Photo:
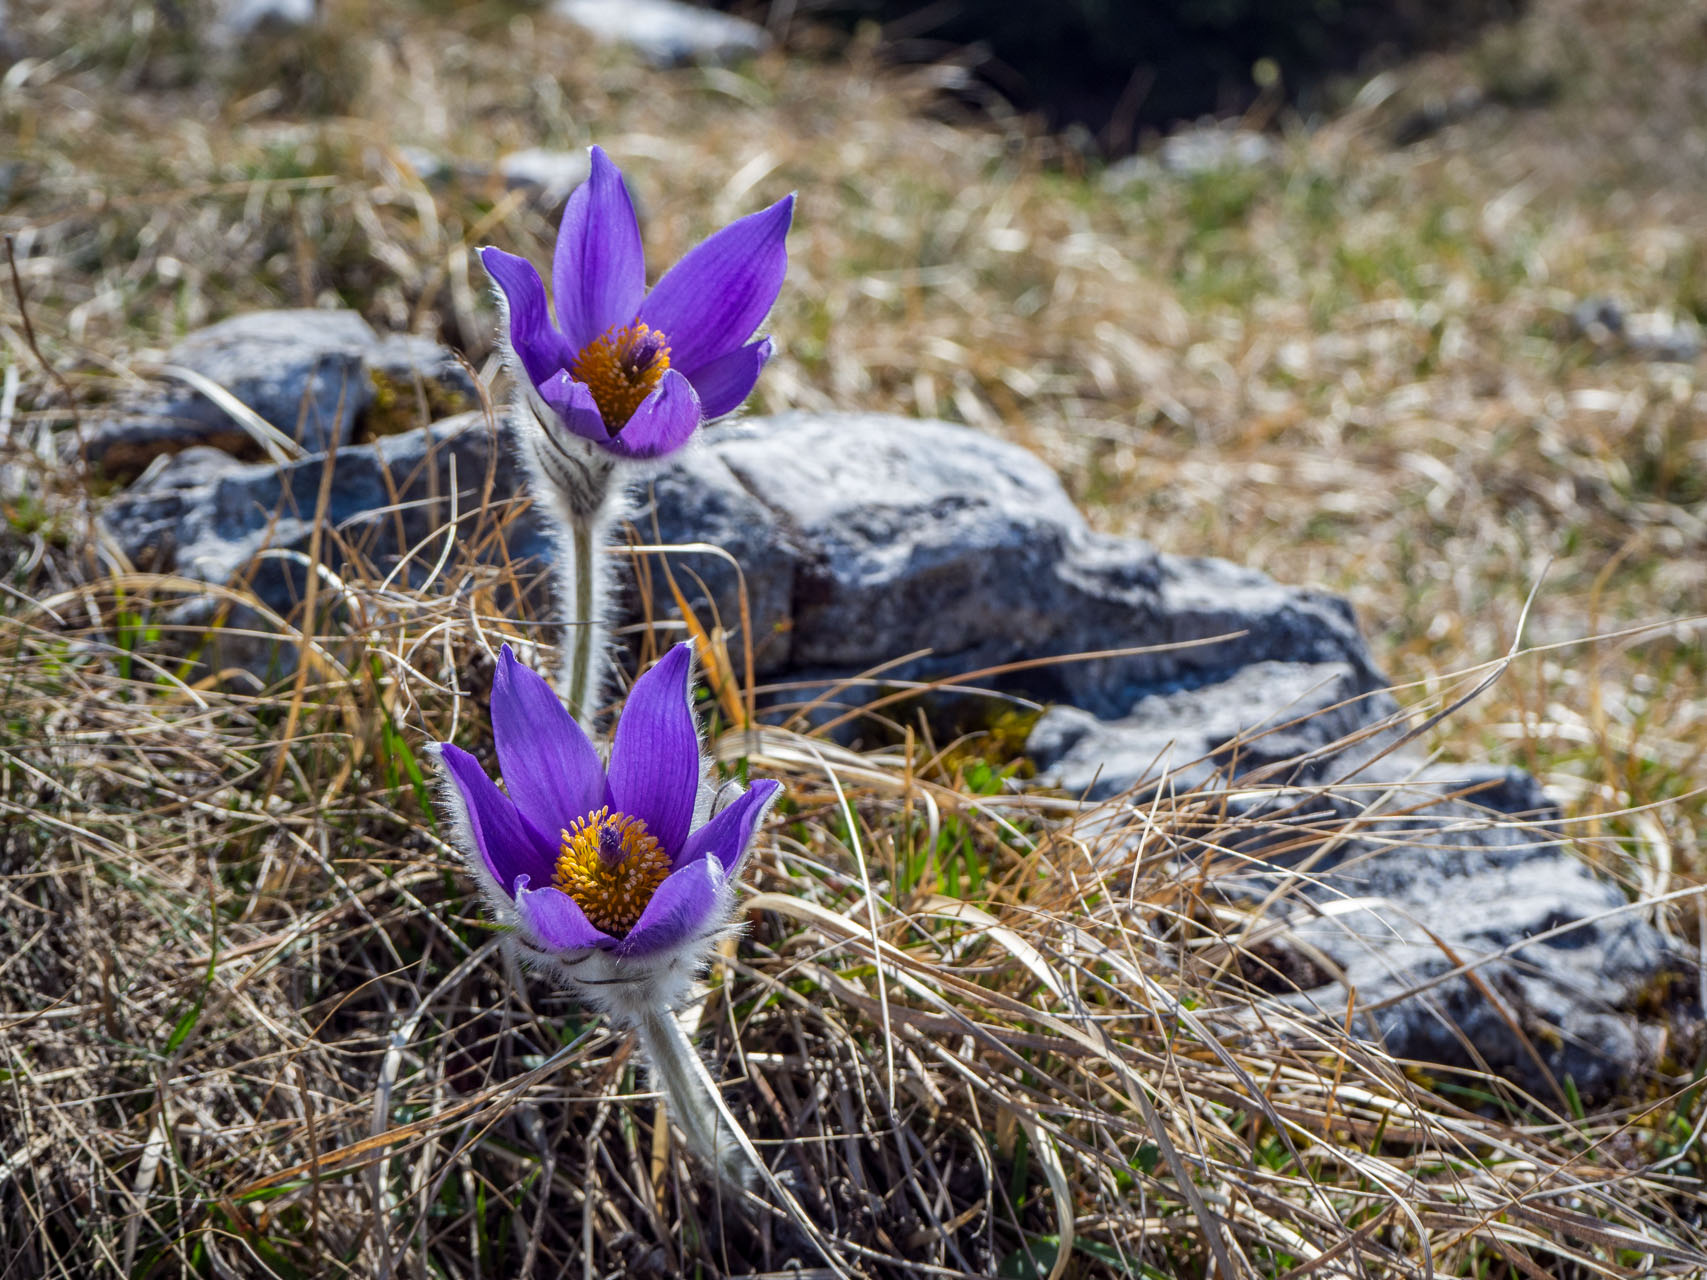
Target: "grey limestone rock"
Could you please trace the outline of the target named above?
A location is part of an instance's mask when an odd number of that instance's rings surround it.
[[[285,30],[308,25],[316,21],[319,15],[319,0],[221,0],[216,6],[208,34],[216,44],[235,44],[249,37],[270,30]]]
[[[1499,771],[1452,766],[1418,770],[1412,760],[1367,769],[1346,789],[1283,791],[1252,800],[1232,797],[1228,846],[1250,862],[1241,879],[1252,898],[1281,894],[1269,911],[1287,926],[1266,945],[1283,956],[1282,971],[1315,974],[1282,998],[1344,1023],[1350,1002],[1352,1025],[1399,1057],[1428,1065],[1490,1071],[1516,1082],[1550,1106],[1566,1106],[1560,1090],[1568,1078],[1584,1097],[1603,1097],[1657,1061],[1666,1046],[1666,1029],[1636,1016],[1683,968],[1680,955],[1620,888],[1575,858],[1545,821],[1554,814],[1531,780],[1527,796]],[[1522,823],[1495,808],[1501,797],[1531,810]],[[1467,800],[1441,800],[1442,790],[1479,787]]]
[[[255,560],[265,549],[306,550],[310,544],[327,454],[284,465],[239,462],[211,448],[192,448],[159,462],[113,505],[105,519],[119,544],[138,565],[223,585],[245,582],[267,608],[287,615],[303,594],[304,569],[290,559]],[[326,562],[342,576],[366,567],[388,573],[401,554],[448,525],[454,505],[459,514],[457,533],[472,537],[476,520],[506,517],[518,504],[521,474],[508,448],[493,448],[494,434],[481,413],[471,412],[427,427],[340,450],[335,457],[326,510]],[[511,554],[523,560],[548,558],[550,548],[534,521],[524,520],[508,534]],[[495,496],[493,509],[480,513],[479,498],[489,481]]]
[[[529,148],[506,154],[498,160],[497,171],[508,188],[524,188],[537,193],[543,200],[560,204],[589,176],[591,159],[585,150],[565,151],[542,148]]]
[[[1583,1096],[1604,1096],[1657,1060],[1666,1042],[1663,1028],[1634,1014],[1642,1001],[1680,970],[1680,958],[1616,885],[1590,870],[1561,843],[1557,809],[1532,777],[1517,768],[1424,762],[1403,744],[1399,711],[1384,691],[1361,692],[1362,681],[1344,664],[1267,661],[1194,687],[1146,694],[1121,716],[1104,721],[1076,707],[1054,707],[1039,719],[1027,745],[1045,780],[1092,800],[1118,800],[1110,826],[1157,793],[1217,792],[1220,818],[1203,842],[1238,861],[1216,883],[1236,896],[1264,902],[1285,927],[1263,943],[1277,995],[1344,1024],[1350,1002],[1352,1025],[1399,1057],[1429,1065],[1493,1071],[1554,1106],[1567,1076]]]
[[[407,335],[378,336],[355,311],[307,310],[262,311],[238,316],[189,334],[166,353],[163,383],[126,398],[93,424],[88,441],[89,459],[113,475],[134,475],[158,456],[198,444],[215,445],[233,453],[259,455],[261,446],[221,407],[171,370],[181,368],[219,385],[307,453],[323,452],[332,442],[348,443],[361,416],[372,406],[381,387],[375,376],[396,386],[433,387],[440,411],[459,395],[471,404],[476,399],[472,379],[451,354],[431,340]]]
[[[660,69],[692,64],[724,65],[753,56],[769,48],[770,36],[761,26],[732,15],[671,0],[557,0],[556,11],[602,40],[627,45]]]
[[[1280,146],[1267,134],[1210,119],[1183,126],[1168,135],[1154,154],[1130,155],[1109,165],[1100,180],[1104,189],[1115,193],[1138,182],[1151,182],[1170,174],[1188,178],[1270,167],[1280,159]]]
[[[1275,162],[1279,155],[1279,147],[1273,139],[1260,132],[1210,120],[1177,130],[1164,139],[1158,159],[1163,169],[1180,174],[1195,175],[1258,167]]]
[[[1010,662],[1099,653],[1102,657],[1035,666],[990,684],[1114,717],[1148,694],[1201,684],[1259,661],[1342,663],[1349,682],[1365,693],[1381,685],[1348,607],[1335,597],[1279,586],[1263,575],[1215,561],[1164,556],[1145,544],[1091,534],[1047,467],[1027,452],[966,428],[872,414],[790,415],[723,426],[637,489],[632,522],[643,543],[706,543],[723,549],[745,572],[756,668],[761,674],[836,677],[921,653],[886,673],[896,679],[927,679]],[[205,475],[199,452],[118,498],[105,517],[114,537],[134,558],[213,581],[230,581],[263,545],[304,547],[325,459],[246,466],[191,483],[174,477]],[[495,468],[494,493],[520,496],[507,426],[493,431],[477,413],[339,451],[328,493],[332,528],[373,530],[356,544],[382,569],[397,552],[389,485],[405,510],[403,546],[412,546],[444,517],[448,491],[451,459],[456,458],[460,510],[474,509],[489,468]],[[735,568],[721,556],[689,551],[672,554],[669,564],[688,600],[736,631],[741,615]],[[545,542],[529,514],[507,527],[509,557],[544,554]],[[661,572],[652,574],[651,614],[669,617],[675,607]],[[283,580],[255,582],[270,608],[289,607],[294,596]]]
[[[1145,694],[1123,715],[1105,721],[1072,705],[1052,707],[1037,721],[1026,748],[1048,781],[1092,801],[1130,793],[1144,784],[1158,785],[1164,777],[1174,789],[1187,790],[1210,784],[1218,777],[1261,775],[1273,782],[1317,781],[1345,767],[1341,743],[1366,729],[1374,740],[1359,745],[1364,755],[1393,736],[1382,728],[1398,711],[1386,692],[1369,688],[1363,674],[1346,662],[1293,662],[1267,660],[1250,663],[1205,684]]]
[[[1281,587],[1262,575],[1218,562],[1167,557],[1140,543],[1091,533],[1049,469],[1028,452],[963,427],[871,414],[795,414],[723,427],[711,435],[710,449],[765,512],[775,540],[791,551],[790,616],[754,623],[764,669],[839,676],[923,650],[928,654],[887,670],[895,678],[928,679],[1019,661],[1069,657],[989,682],[1007,689],[1109,715],[1124,710],[1140,693],[1242,667],[1260,656],[1295,661],[1343,661],[1372,689],[1378,678],[1345,602],[1317,593]],[[725,525],[695,514],[686,529],[712,543],[725,536]]]
[[[395,154],[397,161],[411,174],[429,186],[440,186],[452,180],[457,175],[457,165],[450,159],[429,148],[422,146],[406,144],[398,147]]]
[[[1585,339],[1601,351],[1614,354],[1620,353],[1657,362],[1692,363],[1701,355],[1703,340],[1700,326],[1692,317],[1660,311],[1631,314],[1613,298],[1597,296],[1584,299],[1571,310],[1568,325],[1573,336]]]

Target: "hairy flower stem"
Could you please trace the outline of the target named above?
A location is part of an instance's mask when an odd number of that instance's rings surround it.
[[[613,527],[626,511],[626,480],[612,459],[551,428],[535,396],[521,395],[516,411],[524,436],[522,454],[541,515],[556,529],[560,542],[558,599],[562,608],[558,674],[559,692],[576,722],[590,726],[601,703],[607,674],[608,632],[604,621],[608,594],[606,557],[601,554]]]
[[[566,622],[563,639],[567,685],[566,700],[571,716],[580,723],[590,725],[599,700],[601,679],[594,675],[594,650],[604,646],[603,628],[595,622],[595,565],[601,560],[596,544],[599,540],[591,521],[577,521],[571,526],[572,562],[574,614]]]
[[[675,1017],[669,1010],[652,1006],[639,1014],[636,1025],[641,1047],[651,1067],[653,1081],[664,1099],[666,1111],[683,1132],[695,1154],[724,1180],[738,1187],[753,1189],[763,1177],[763,1170],[755,1166],[749,1143],[742,1142],[733,1129],[733,1118],[714,1091],[717,1087],[698,1052]]]

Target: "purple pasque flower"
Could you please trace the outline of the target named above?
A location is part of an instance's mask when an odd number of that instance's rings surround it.
[[[693,249],[647,291],[641,238],[633,206],[620,171],[600,147],[593,146],[590,176],[567,201],[551,267],[556,323],[552,323],[540,274],[524,259],[490,246],[480,249],[481,259],[506,301],[509,344],[527,379],[536,410],[547,423],[553,416],[575,435],[624,458],[655,458],[681,447],[702,422],[731,412],[747,398],[773,349],[769,338],[748,341],[774,303],[787,270],[785,239],[792,217],[793,195],[720,230]]]
[[[507,793],[499,789],[470,754],[446,742],[437,749],[450,783],[446,795],[460,842],[501,920],[513,924],[532,955],[602,1000],[608,994],[595,988],[651,978],[668,968],[685,984],[733,907],[733,881],[756,828],[780,784],[762,779],[707,821],[710,795],[690,695],[691,644],[684,641],[635,682],[615,731],[608,767],[546,682],[503,648],[492,691],[491,714],[498,759]]]

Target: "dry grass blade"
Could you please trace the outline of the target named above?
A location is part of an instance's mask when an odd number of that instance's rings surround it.
[[[250,436],[271,461],[282,465],[305,457],[302,447],[213,380],[195,370],[176,365],[166,364],[158,367],[159,374],[184,382],[221,409],[228,417]]]

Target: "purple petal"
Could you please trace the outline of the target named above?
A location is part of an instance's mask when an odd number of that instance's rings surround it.
[[[733,876],[741,859],[748,847],[759,822],[781,788],[777,781],[760,778],[747,791],[687,838],[676,865],[682,865],[707,855],[715,856],[728,875]]]
[[[702,770],[697,727],[687,698],[692,645],[685,641],[677,645],[635,682],[614,733],[609,770],[609,791],[614,809],[640,819],[673,860],[688,834]]]
[[[717,913],[726,877],[720,863],[713,857],[708,856],[674,871],[660,884],[633,928],[615,948],[617,956],[637,957],[668,949],[699,934]]]
[[[715,419],[738,408],[751,392],[763,367],[773,353],[773,344],[768,337],[683,372],[698,394],[704,415],[708,419]]]
[[[602,445],[608,445],[611,438],[589,387],[585,384],[574,380],[568,372],[560,370],[536,387],[540,398],[572,434]]]
[[[517,887],[516,900],[524,931],[535,944],[549,950],[580,950],[601,946],[609,950],[617,941],[592,924],[578,903],[566,893],[552,886],[532,891],[524,884]]]
[[[495,881],[505,893],[513,895],[518,878],[528,876],[550,877],[554,864],[553,850],[548,840],[529,824],[513,802],[498,789],[472,755],[449,743],[440,744],[439,757],[464,802],[478,851]]]
[[[642,244],[635,212],[620,171],[599,146],[591,147],[591,176],[570,196],[560,228],[553,259],[553,289],[559,325],[576,352],[583,349],[613,325],[626,325],[634,319],[644,293],[645,280]]]
[[[518,662],[506,643],[502,649],[492,689],[491,718],[499,762],[511,800],[539,831],[555,834],[569,827],[573,820],[597,809],[603,800],[604,772],[594,747],[542,677]]]
[[[736,221],[695,247],[665,274],[640,306],[639,319],[668,336],[673,366],[692,371],[732,351],[749,338],[775,302],[787,270],[785,239],[791,220],[794,201],[792,194],[769,208]]]
[[[478,250],[482,263],[499,288],[507,304],[507,321],[511,346],[530,380],[537,386],[568,364],[570,356],[560,335],[551,323],[543,285],[536,269],[527,260],[489,246]]]
[[[610,441],[608,448],[627,457],[637,459],[657,458],[672,452],[684,445],[704,419],[699,399],[690,381],[674,369],[665,370],[658,387],[638,407],[628,421]]]

